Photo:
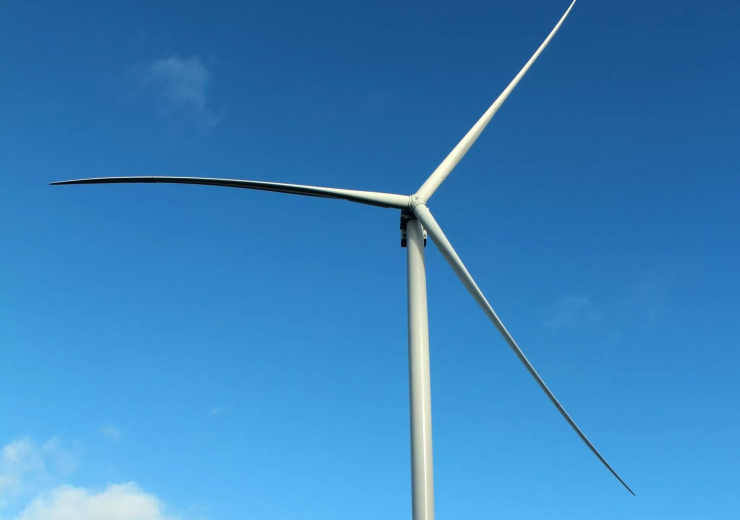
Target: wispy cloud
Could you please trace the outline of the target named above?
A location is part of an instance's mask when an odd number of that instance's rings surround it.
[[[630,287],[630,291],[627,300],[627,307],[640,313],[652,320],[665,312],[666,303],[672,276],[668,273],[659,273],[651,272],[635,281]]]
[[[583,295],[577,295],[569,294],[557,301],[555,308],[554,316],[545,323],[553,329],[567,329],[599,321],[602,317],[596,310],[589,296]]]
[[[119,429],[115,426],[111,424],[105,424],[98,429],[98,433],[109,440],[116,443],[122,439],[122,435]]]
[[[211,78],[211,74],[197,56],[182,59],[178,55],[156,60],[147,67],[142,78],[142,83],[156,98],[162,113],[168,116],[193,120],[207,130],[211,130],[219,122],[220,117],[216,115],[209,105],[207,93]]]

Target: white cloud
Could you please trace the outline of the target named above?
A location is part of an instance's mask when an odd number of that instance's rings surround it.
[[[134,483],[110,484],[103,488],[93,489],[78,487],[61,483],[72,467],[72,457],[54,437],[41,446],[27,437],[6,444],[0,451],[0,518],[16,520],[183,520],[168,511],[163,502],[156,496],[143,490]]]
[[[68,486],[62,486],[39,494],[14,520],[175,520],[175,517],[165,514],[164,506],[156,496],[142,491],[135,483],[117,484],[108,485],[103,491],[93,492],[86,489]]]
[[[21,438],[2,447],[0,451],[0,509],[4,508],[13,500],[53,480],[53,475],[63,475],[69,473],[75,466],[74,458],[71,453],[61,448],[57,439],[53,438],[41,445],[28,438]]]
[[[143,78],[143,82],[146,86],[150,87],[160,103],[160,107],[165,114],[195,120],[207,130],[211,129],[219,122],[219,118],[214,113],[209,106],[206,93],[210,80],[210,73],[197,56],[184,59],[175,56],[156,60],[148,66]]]
[[[589,297],[584,295],[567,295],[559,300],[556,305],[556,312],[554,317],[546,323],[551,327],[557,329],[562,329],[571,328],[600,320],[601,316],[595,309]]]
[[[116,443],[120,441],[122,437],[120,430],[115,426],[111,424],[105,424],[98,429],[98,433],[109,440]]]

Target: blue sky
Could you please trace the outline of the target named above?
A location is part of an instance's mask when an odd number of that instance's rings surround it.
[[[246,178],[411,194],[480,116],[534,51],[567,7],[567,2],[278,2],[6,2],[2,3],[0,123],[0,519],[47,520],[69,503],[82,520],[99,520],[106,507],[126,512],[124,520],[410,518],[404,249],[400,249],[397,212],[334,201],[211,187],[162,185],[48,187],[50,181],[93,176],[170,175]],[[740,402],[737,384],[740,295],[740,212],[737,2],[579,1],[556,37],[429,205],[487,297],[539,371],[590,438],[638,494],[631,497],[582,445],[518,362],[433,247],[427,248],[437,509],[438,518],[696,519],[738,517]]]

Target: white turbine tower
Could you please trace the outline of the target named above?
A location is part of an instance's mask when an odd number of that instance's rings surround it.
[[[497,111],[554,36],[575,4],[573,0],[568,9],[542,44],[502,93],[472,128],[416,192],[410,196],[394,194],[258,181],[187,177],[120,177],[94,178],[56,182],[52,185],[73,184],[131,183],[178,183],[223,186],[347,200],[347,201],[400,210],[402,226],[402,245],[407,248],[410,410],[413,520],[434,520],[434,512],[431,408],[426,280],[424,251],[426,231],[458,277],[550,400],[572,428],[593,453],[630,493],[634,493],[592,444],[559,402],[529,361],[499,318],[467,270],[427,206],[429,200],[436,190],[464,156]]]

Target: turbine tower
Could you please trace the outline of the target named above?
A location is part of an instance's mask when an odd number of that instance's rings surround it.
[[[94,178],[54,182],[53,185],[74,184],[139,183],[177,183],[222,186],[346,200],[352,202],[401,210],[402,246],[407,248],[408,331],[412,489],[412,520],[434,520],[432,437],[428,321],[424,247],[427,233],[452,269],[525,367],[570,426],[599,460],[630,493],[634,493],[587,438],[544,382],[499,318],[468,271],[428,208],[430,198],[471,147],[497,111],[554,36],[575,4],[573,0],[563,16],[534,54],[491,106],[416,192],[410,196],[394,194],[247,180],[186,177],[116,177]]]

